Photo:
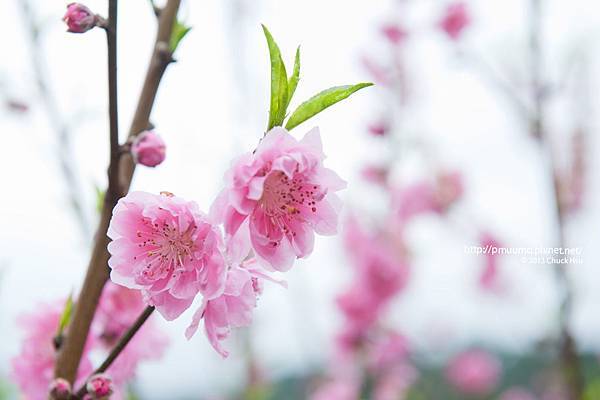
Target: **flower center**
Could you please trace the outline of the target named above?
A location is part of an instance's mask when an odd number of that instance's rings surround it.
[[[259,201],[258,205],[264,213],[266,226],[265,226],[267,238],[272,239],[271,245],[277,246],[283,232],[289,238],[296,236],[292,222],[297,221],[305,221],[308,213],[316,213],[318,202],[323,199],[325,194],[318,185],[311,184],[302,173],[295,173],[293,178],[291,179],[284,173],[280,171],[273,171],[267,177],[264,183],[262,196]]]
[[[159,279],[164,277],[168,274],[178,271],[183,271],[186,259],[187,257],[191,263],[194,259],[194,253],[196,246],[194,239],[194,235],[197,227],[195,223],[191,223],[183,232],[175,221],[170,222],[166,221],[152,223],[150,220],[145,219],[144,224],[149,228],[146,231],[142,230],[137,230],[137,237],[142,241],[137,245],[144,250],[145,262],[145,267],[142,273],[146,278],[153,279]]]

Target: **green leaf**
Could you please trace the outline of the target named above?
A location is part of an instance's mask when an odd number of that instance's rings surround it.
[[[180,42],[190,31],[193,28],[182,23],[177,19],[174,24],[173,29],[171,35],[169,48],[172,53],[176,50]]]
[[[69,323],[70,322],[73,308],[73,304],[72,293],[67,300],[61,316],[60,318],[57,336],[61,336],[64,331],[64,330]]]
[[[332,87],[319,93],[300,105],[292,114],[288,120],[285,127],[288,130],[290,130],[319,113],[325,109],[349,97],[350,95],[363,88],[374,85],[371,83],[359,83],[361,84]]]
[[[271,68],[271,92],[268,129],[269,131],[275,126],[281,126],[285,118],[288,101],[288,82],[286,69],[278,46],[266,26],[262,25],[269,49]]]
[[[288,81],[288,95],[286,107],[289,105],[297,87],[300,77],[300,45],[296,52],[294,65],[293,72],[291,76]]]
[[[95,186],[96,198],[96,211],[100,214],[102,211],[104,204],[105,197],[106,193],[106,191],[97,186]]]

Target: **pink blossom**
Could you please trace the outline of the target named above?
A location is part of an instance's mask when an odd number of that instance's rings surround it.
[[[97,16],[87,7],[79,3],[72,3],[67,6],[67,10],[62,20],[68,25],[68,32],[77,33],[83,33],[95,27],[98,21]]]
[[[498,400],[536,400],[536,397],[532,393],[527,390],[523,388],[517,387],[512,387],[503,392],[500,396]]]
[[[130,289],[108,282],[105,286],[93,323],[93,331],[98,337],[97,343],[107,351],[113,348],[117,341],[131,326],[145,307],[141,293],[137,290]],[[155,321],[150,318],[143,325],[107,371],[115,384],[120,387],[135,376],[136,369],[141,361],[154,360],[161,358],[168,343],[168,337],[156,327]]]
[[[402,43],[408,36],[408,32],[402,27],[396,24],[388,24],[381,27],[381,32],[392,44],[397,45]]]
[[[211,212],[215,219],[223,222],[226,234],[243,247],[251,247],[259,261],[268,268],[283,271],[290,269],[295,259],[306,257],[312,252],[315,232],[322,235],[332,235],[337,232],[338,216],[341,205],[335,192],[345,187],[345,182],[333,171],[323,166],[324,156],[319,132],[316,128],[307,133],[299,142],[283,128],[276,127],[265,135],[255,152],[245,154],[236,160],[226,176],[226,186],[213,205]]]
[[[232,328],[238,328],[250,325],[252,318],[252,314],[257,302],[257,297],[262,293],[263,279],[273,280],[260,270],[254,260],[250,260],[240,265],[234,265],[229,268],[224,291],[219,297],[204,301],[200,308],[195,313],[191,324],[187,329],[185,335],[189,339],[194,335],[198,328],[200,322],[203,318],[205,331],[211,345],[222,357],[227,357],[229,353],[222,347],[221,342],[229,336]]]
[[[112,240],[108,247],[111,256],[109,263],[112,281],[123,286],[141,290],[146,303],[154,306],[168,320],[173,320],[189,307],[198,293],[209,299],[219,296],[223,288],[226,270],[223,256],[220,250],[222,243],[219,230],[209,222],[207,216],[200,212],[196,203],[187,201],[166,193],[159,195],[141,192],[132,192],[119,201],[114,210],[108,231],[108,235]]]
[[[54,339],[59,327],[59,322],[65,302],[61,301],[50,304],[41,305],[33,312],[20,317],[18,322],[25,334],[20,353],[12,361],[12,375],[15,382],[20,388],[25,400],[47,399],[54,376],[54,366],[57,352],[54,343]],[[92,367],[89,357],[89,350],[93,344],[92,340],[88,338],[78,372],[78,379],[79,383],[91,373]]]
[[[131,153],[136,163],[149,167],[155,167],[163,162],[166,156],[166,146],[161,137],[152,131],[145,131],[136,136],[131,146]]]
[[[475,349],[466,351],[458,355],[450,361],[446,369],[446,378],[455,388],[463,393],[473,395],[484,395],[488,394],[495,388],[499,381],[501,372],[501,363],[494,355],[482,350]]]
[[[461,2],[457,2],[448,5],[443,16],[442,17],[439,22],[439,27],[453,40],[457,40],[463,31],[470,23],[470,18],[466,4]]]

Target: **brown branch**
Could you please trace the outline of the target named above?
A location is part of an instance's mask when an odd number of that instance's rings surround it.
[[[138,317],[131,327],[123,334],[115,346],[104,361],[90,376],[91,376],[105,372],[112,364],[134,336],[136,334],[156,308],[148,305]],[[76,398],[79,399],[85,395],[86,391],[86,382],[76,393]]]
[[[106,195],[112,201],[116,201],[120,196],[119,173],[118,175],[120,153],[119,144],[118,118],[117,65],[117,50],[118,0],[109,0],[109,9],[108,26],[105,28],[107,37],[108,59],[109,108],[110,152],[110,161],[108,173],[108,189]]]
[[[83,350],[94,314],[105,283],[109,276],[108,260],[110,256],[107,250],[108,242],[107,231],[113,209],[119,196],[127,192],[130,186],[135,166],[130,156],[113,157],[111,152],[111,163],[120,163],[116,168],[113,164],[109,168],[109,186],[103,207],[88,268],[66,337],[56,363],[55,376],[74,382]],[[181,0],[168,0],[160,15],[155,46],[134,117],[129,132],[129,137],[134,136],[145,129],[149,124],[150,115],[162,76],[171,60],[171,53],[166,54],[164,45],[168,45],[179,6]],[[119,176],[118,182],[114,178],[113,172]],[[113,150],[113,141],[110,148]]]

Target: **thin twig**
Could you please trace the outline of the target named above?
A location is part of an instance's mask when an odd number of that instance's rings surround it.
[[[134,323],[121,337],[102,364],[89,376],[105,372],[112,364],[121,353],[130,341],[143,325],[156,308],[148,305],[138,317]],[[76,398],[80,399],[85,395],[86,391],[85,382],[76,393]]]
[[[118,0],[109,0],[109,10],[108,25],[106,29],[108,54],[108,73],[109,95],[110,144],[110,161],[108,175],[109,182],[108,187],[107,196],[112,197],[111,201],[116,201],[120,197],[119,173],[118,175],[120,153],[119,144],[118,119],[117,66],[117,44]]]
[[[108,260],[110,256],[107,249],[109,241],[107,233],[113,209],[118,199],[113,196],[105,196],[98,229],[88,268],[65,340],[57,359],[56,365],[55,376],[74,381],[83,350],[94,314],[104,286],[109,276]],[[161,79],[170,61],[170,57],[165,57],[164,44],[169,42],[174,23],[181,0],[168,0],[159,17],[157,38],[142,91],[129,133],[129,137],[135,136],[149,125],[149,118]],[[116,158],[120,164],[117,170],[120,175],[118,194],[125,194],[129,189],[135,168],[133,161],[129,155],[122,155]],[[117,193],[114,188],[109,188],[108,192]]]

